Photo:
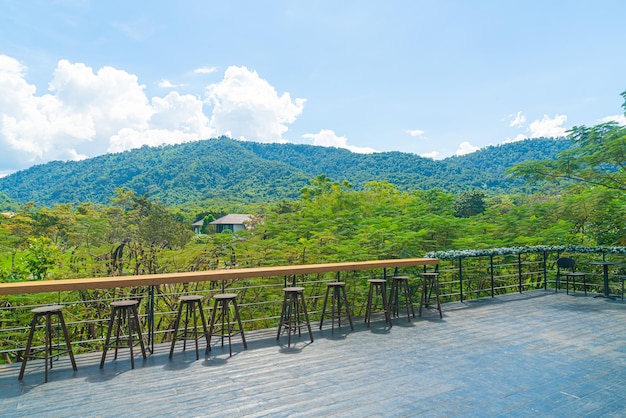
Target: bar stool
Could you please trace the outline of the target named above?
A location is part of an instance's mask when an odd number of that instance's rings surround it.
[[[414,319],[415,317],[414,307],[410,296],[409,283],[409,276],[392,276],[392,284],[389,299],[389,306],[393,316],[395,317],[399,317],[399,310],[400,294],[403,293],[404,302],[406,306],[407,316],[409,323],[410,321],[411,313]]]
[[[137,307],[139,303],[137,300],[122,300],[111,303],[112,310],[102,356],[100,364],[100,369],[102,369],[106,358],[107,351],[110,347],[115,349],[115,354],[114,359],[117,359],[118,349],[125,346],[129,348],[130,352],[131,368],[134,369],[134,346],[133,335],[136,334],[141,350],[143,358],[146,359],[146,352],[139,319],[138,311]],[[126,320],[128,335],[122,335],[122,323]],[[111,342],[111,333],[117,321],[117,325],[115,337]]]
[[[62,353],[68,353],[72,364],[73,370],[76,372],[77,368],[70,341],[68,333],[62,312],[63,306],[59,305],[52,305],[38,307],[31,310],[34,316],[30,326],[30,330],[18,379],[22,381],[28,359],[45,359],[45,383],[48,383],[48,371],[52,366],[53,357]],[[35,330],[41,318],[45,318],[45,345],[42,349],[32,350],[32,343]],[[57,316],[57,323],[61,328],[65,342],[65,347],[61,348],[60,334],[57,338],[57,343],[53,345],[52,316]],[[57,353],[53,356],[53,350]]]
[[[244,349],[247,349],[247,345],[236,299],[237,294],[233,293],[214,294],[214,304],[209,333],[209,346],[217,324],[218,327],[216,333],[221,335],[221,340],[222,348],[224,345],[224,337],[228,335],[229,355],[232,356],[232,336],[240,333],[242,340]],[[232,304],[234,311],[234,315],[238,328],[234,328],[231,318],[229,305]]]
[[[387,303],[386,286],[386,279],[369,279],[368,281],[370,285],[369,289],[365,315],[365,322],[368,328],[369,327],[372,313],[373,309],[375,309],[374,300],[374,292],[381,297],[386,322],[389,323],[390,329],[392,326],[391,318],[390,314],[389,307]]]
[[[304,297],[304,287],[297,287],[287,287],[283,289],[284,295],[280,320],[277,336],[277,340],[280,338],[281,330],[287,331],[288,335],[288,347],[290,347],[291,335],[297,331],[299,336],[301,336],[301,327],[305,325],[308,330],[311,342],[313,342],[313,335],[309,320]]]
[[[350,324],[351,330],[354,330],[353,324],[350,312],[345,286],[345,282],[341,282],[331,282],[327,284],[327,286],[319,328],[321,331],[326,311],[327,304],[330,294],[331,302],[331,333],[334,333],[334,323],[336,318],[338,321],[338,326],[341,327],[341,317],[342,303],[345,308],[345,312]]]
[[[180,296],[177,317],[175,321],[171,347],[169,357],[171,360],[177,339],[183,341],[183,351],[186,351],[186,344],[188,340],[195,340],[196,361],[199,359],[198,341],[201,337],[198,331],[197,316],[197,311],[199,311],[204,336],[206,340],[207,346],[205,350],[206,355],[210,350],[210,342],[209,333],[202,306],[202,296],[190,295]],[[180,325],[183,307],[185,307],[185,313],[184,324],[181,330]],[[192,331],[189,331],[189,324],[190,316],[193,317]]]
[[[442,318],[442,312],[441,308],[438,278],[439,273],[435,272],[424,272],[423,274],[422,288],[420,304],[419,309],[419,316],[422,317],[422,309],[423,305],[429,305],[430,297],[433,291],[435,292],[437,304],[437,309],[438,309],[440,318]]]

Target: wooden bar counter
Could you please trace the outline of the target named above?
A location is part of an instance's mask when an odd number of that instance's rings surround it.
[[[439,265],[439,259],[433,258],[409,258],[407,259],[397,259],[351,262],[266,267],[216,270],[146,275],[88,278],[0,283],[0,295],[23,294],[109,288],[143,286],[190,282],[213,281],[248,278],[335,272],[429,265]]]

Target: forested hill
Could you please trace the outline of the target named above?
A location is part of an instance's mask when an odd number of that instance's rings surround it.
[[[52,162],[21,171],[0,179],[0,193],[21,204],[31,201],[37,205],[51,206],[57,203],[85,202],[108,203],[115,189],[123,187],[170,205],[202,201],[213,198],[233,198],[251,201],[264,201],[298,197],[302,187],[319,174],[323,174],[335,181],[348,181],[358,190],[369,181],[387,181],[402,190],[437,188],[452,192],[478,188],[493,193],[518,192],[524,183],[520,180],[507,178],[504,173],[508,167],[527,160],[552,158],[559,152],[571,146],[569,140],[537,139],[489,147],[468,155],[436,161],[408,153],[392,152],[369,154],[356,154],[344,149],[292,144],[268,144],[238,141],[223,137],[176,145],[142,148],[121,153],[109,154],[81,161]]]

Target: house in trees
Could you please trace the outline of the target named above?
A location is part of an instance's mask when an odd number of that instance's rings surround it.
[[[192,224],[193,229],[196,234],[200,234],[201,232],[202,227],[204,223],[204,219],[200,219]]]
[[[210,225],[215,225],[215,232],[220,233],[225,231],[229,231],[233,232],[243,230],[247,228],[247,225],[251,220],[252,215],[248,214],[229,214],[225,216],[210,222]]]

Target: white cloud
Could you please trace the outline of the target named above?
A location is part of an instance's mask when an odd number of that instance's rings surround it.
[[[180,86],[172,83],[168,80],[163,80],[158,83],[158,87],[163,88],[174,88]]]
[[[469,142],[465,141],[459,145],[459,147],[455,153],[455,155],[460,156],[475,152],[476,151],[480,149],[479,147],[471,145]]]
[[[620,124],[621,125],[626,125],[626,115],[615,115],[611,116],[607,116],[600,121],[604,123],[609,122],[616,122]]]
[[[312,140],[312,144],[315,145],[329,147],[344,148],[356,153],[367,154],[377,152],[373,148],[352,146],[347,144],[347,138],[342,136],[337,136],[333,130],[322,129],[318,134],[308,134],[302,135],[303,138]]]
[[[419,155],[424,158],[437,159],[437,157],[441,154],[437,151],[433,151],[433,152],[426,153]]]
[[[417,137],[423,135],[425,131],[417,129],[415,130],[406,130],[405,132],[411,136],[413,137]]]
[[[507,137],[505,141],[502,143],[509,143],[518,142],[529,138],[527,136],[522,134],[518,134],[513,138],[509,138]]]
[[[528,134],[518,134],[512,138],[507,137],[503,143],[508,143],[517,142],[529,138],[552,137],[562,137],[566,135],[567,128],[562,125],[567,121],[567,115],[557,115],[553,118],[552,118],[545,114],[542,119],[531,122],[525,130]],[[523,127],[526,119],[519,111],[514,120],[508,125],[512,127]]]
[[[529,129],[531,133],[530,138],[549,137],[558,137],[565,136],[566,128],[562,126],[567,120],[567,115],[556,115],[553,119],[546,115],[545,114],[542,119],[533,121],[529,126]]]
[[[193,69],[193,73],[198,74],[209,74],[217,72],[219,70],[215,67],[201,67],[194,70]]]
[[[525,124],[526,120],[525,114],[524,116],[520,110],[515,116],[511,115],[508,117],[513,119],[513,120],[509,122],[509,127],[521,127]]]
[[[111,67],[103,67],[96,71],[82,63],[59,62],[46,92],[39,95],[34,86],[25,80],[26,67],[11,57],[0,55],[0,150],[0,173],[5,174],[37,164],[55,160],[76,160],[148,145],[170,144],[196,140],[224,134],[229,136],[264,141],[285,141],[282,136],[303,110],[305,99],[291,99],[289,93],[278,94],[268,82],[244,67],[229,67],[221,82],[207,86],[207,100],[173,91],[162,97],[147,98],[144,85],[140,84],[137,76]],[[213,113],[206,114],[207,103],[211,104]],[[165,79],[161,85],[177,87]]]
[[[259,76],[255,71],[251,71],[244,67],[231,66],[226,70],[223,81],[207,86],[207,102],[213,106],[211,124],[215,129],[218,136],[230,131],[234,137],[241,139],[251,139],[262,142],[282,141],[282,135],[288,130],[287,124],[293,123],[303,110],[305,99],[296,98],[293,102],[289,93],[284,93],[279,96],[273,86]]]

